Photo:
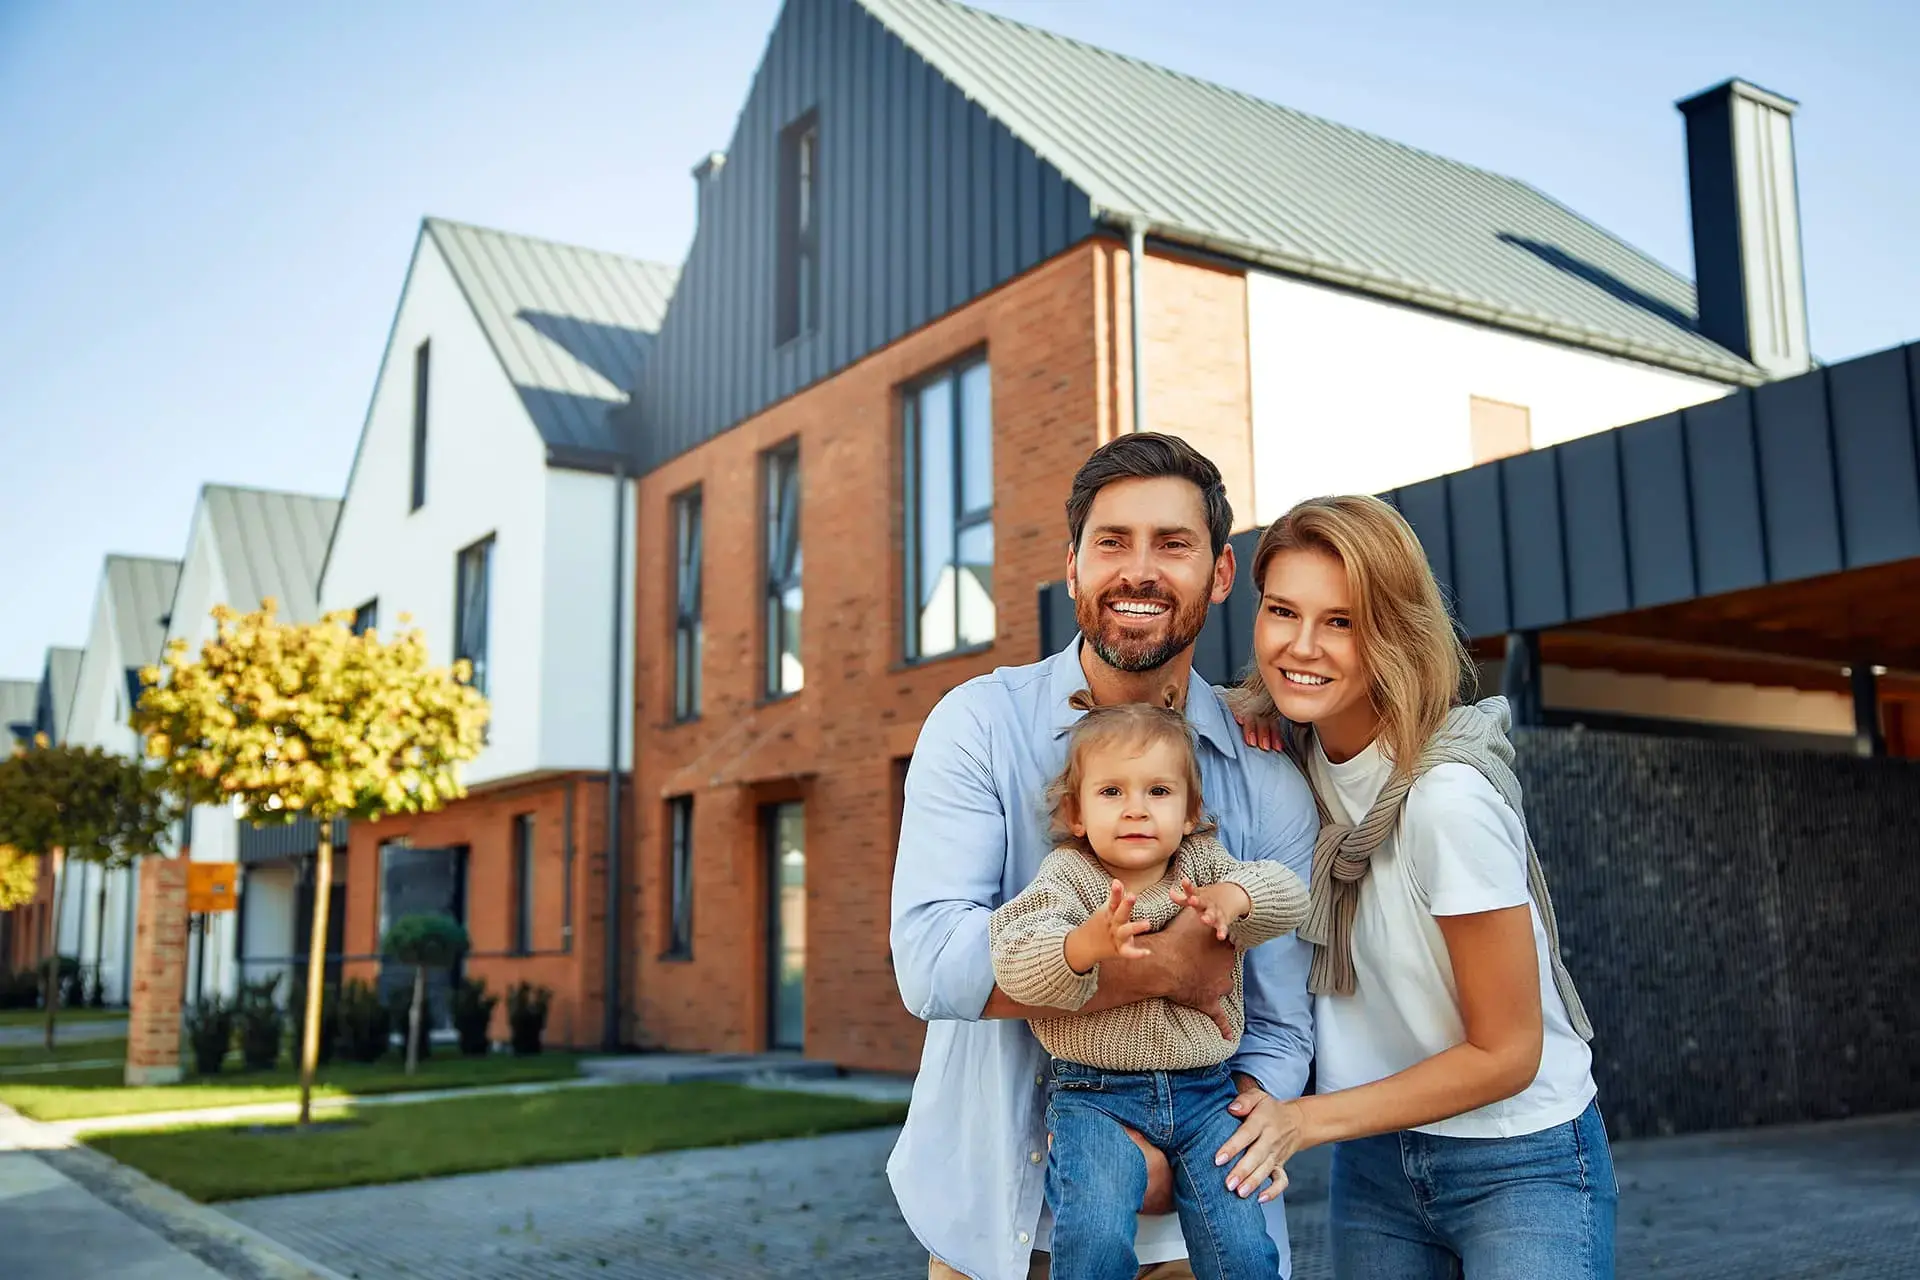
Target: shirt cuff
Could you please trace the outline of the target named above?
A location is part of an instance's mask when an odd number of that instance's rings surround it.
[[[976,909],[963,915],[941,949],[934,966],[927,1005],[918,1015],[925,1021],[946,1020],[979,1021],[995,986],[995,979],[987,935],[990,912]]]

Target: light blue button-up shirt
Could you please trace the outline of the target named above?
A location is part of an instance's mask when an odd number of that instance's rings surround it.
[[[891,942],[897,979],[906,1007],[929,1025],[909,1115],[887,1169],[906,1223],[933,1255],[977,1280],[1024,1280],[1032,1250],[1044,1246],[1044,1052],[1023,1021],[980,1018],[995,983],[987,942],[990,912],[1029,884],[1049,850],[1044,791],[1065,766],[1065,729],[1080,717],[1067,700],[1085,685],[1077,639],[1066,650],[1035,665],[999,669],[950,691],[930,714],[920,734],[908,775],[892,895]],[[1205,804],[1228,850],[1243,860],[1278,859],[1307,883],[1318,818],[1305,781],[1285,755],[1248,749],[1216,692],[1195,674],[1190,680],[1186,714],[1197,735]],[[1291,934],[1249,951],[1245,964],[1246,1029],[1230,1068],[1251,1075],[1276,1097],[1296,1097],[1305,1086],[1312,1045],[1311,1004],[1306,988],[1311,949]],[[1175,1215],[1142,1218],[1137,1248],[1143,1264],[1186,1256]],[[1292,1272],[1285,1217],[1278,1198],[1267,1206],[1267,1226],[1279,1249],[1283,1278]]]

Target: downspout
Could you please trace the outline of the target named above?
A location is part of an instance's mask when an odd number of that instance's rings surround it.
[[[622,664],[625,579],[626,468],[623,462],[614,466],[613,570],[610,719],[607,776],[607,871],[606,880],[603,1051],[614,1052],[621,1047],[621,923],[624,905],[621,848],[621,734],[624,687]]]
[[[1142,262],[1145,255],[1145,221],[1136,218],[1129,225],[1130,315],[1130,342],[1132,365],[1132,432],[1145,431],[1145,396],[1144,355],[1142,339]]]

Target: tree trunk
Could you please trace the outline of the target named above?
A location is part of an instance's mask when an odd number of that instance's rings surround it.
[[[319,834],[314,869],[314,898],[308,975],[300,1061],[300,1106],[298,1124],[303,1127],[311,1122],[311,1094],[318,1054],[328,926],[332,852],[330,821],[316,815]]]
[[[55,1033],[59,996],[59,941],[64,889],[62,870],[65,859],[64,853],[53,855],[56,859],[53,870],[53,899],[51,917],[51,943],[44,963],[45,985],[44,1001],[46,1014],[44,1037],[45,1048],[51,1052],[55,1047]]]
[[[419,1039],[425,994],[425,966],[416,964],[415,971],[407,1037],[405,1074],[410,1077],[416,1073]]]

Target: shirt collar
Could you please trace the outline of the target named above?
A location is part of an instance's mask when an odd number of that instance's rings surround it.
[[[1199,737],[1227,759],[1238,759],[1242,739],[1235,724],[1211,686],[1195,671],[1190,670],[1185,710],[1187,720]],[[1050,721],[1059,732],[1063,732],[1085,714],[1068,705],[1070,698],[1088,685],[1080,663],[1081,637],[1076,635],[1064,649],[1049,659],[1048,686]]]

